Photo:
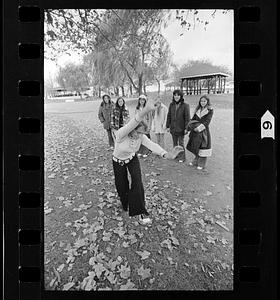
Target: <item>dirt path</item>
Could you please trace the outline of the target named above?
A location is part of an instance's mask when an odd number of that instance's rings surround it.
[[[46,108],[45,125],[45,280],[47,289],[99,289],[206,290],[227,290],[233,288],[232,267],[233,260],[232,229],[232,145],[227,142],[231,140],[231,110],[216,111],[212,126],[213,144],[218,144],[205,172],[200,172],[184,164],[164,160],[151,156],[141,161],[143,180],[146,192],[147,206],[154,221],[152,227],[144,227],[120,212],[114,186],[110,152],[107,145],[107,138],[96,116],[98,104],[90,103],[91,107],[68,105],[62,110],[63,104]],[[171,138],[167,135],[167,149],[171,148]],[[188,153],[187,160],[192,158]]]

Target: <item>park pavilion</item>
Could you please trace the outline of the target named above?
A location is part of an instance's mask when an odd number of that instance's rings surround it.
[[[218,94],[225,93],[226,78],[230,76],[229,75],[224,73],[211,73],[209,74],[205,74],[190,76],[182,77],[181,80],[181,89],[184,93],[188,95],[202,94],[211,94],[209,93]]]

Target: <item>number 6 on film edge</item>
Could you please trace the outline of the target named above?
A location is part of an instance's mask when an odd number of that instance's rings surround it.
[[[271,138],[275,139],[275,130],[274,117],[270,112],[268,109],[264,114],[261,119],[261,139],[266,138]]]

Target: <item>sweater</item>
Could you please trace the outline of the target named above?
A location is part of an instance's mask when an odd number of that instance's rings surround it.
[[[127,135],[138,125],[141,120],[136,116],[130,120],[127,124],[118,130],[114,132],[115,138],[115,145],[114,149],[113,156],[121,160],[131,159],[139,149],[142,144],[154,153],[163,156],[168,152],[152,141],[143,133],[138,139],[132,139]]]

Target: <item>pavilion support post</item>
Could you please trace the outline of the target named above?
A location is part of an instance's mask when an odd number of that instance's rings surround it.
[[[193,93],[195,96],[195,80],[193,80]]]
[[[217,78],[215,75],[214,80],[214,94],[216,94],[216,88],[217,82]]]
[[[194,94],[194,88],[195,90],[194,85],[194,80],[192,80],[191,83],[191,94]]]

